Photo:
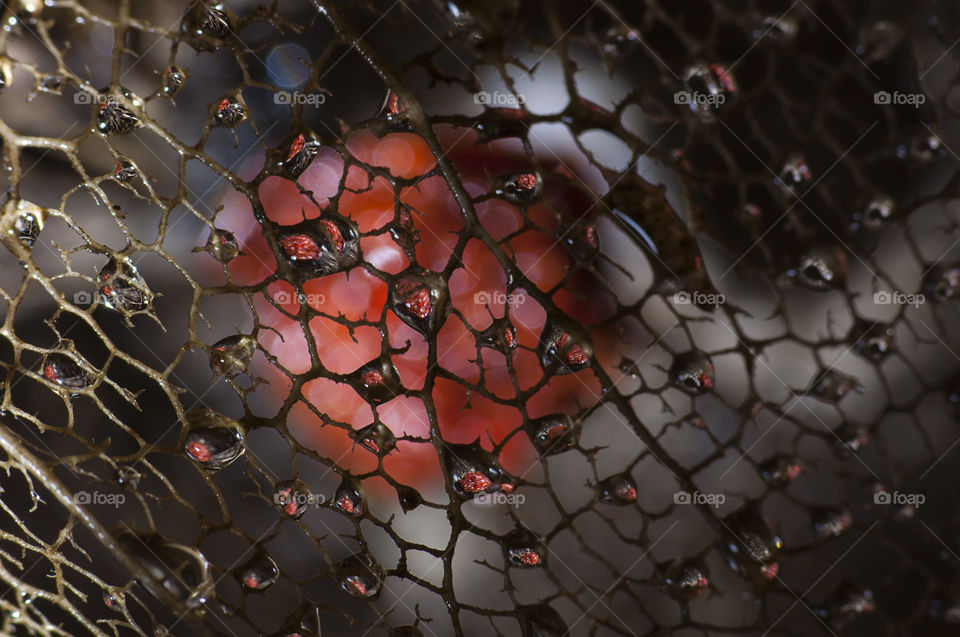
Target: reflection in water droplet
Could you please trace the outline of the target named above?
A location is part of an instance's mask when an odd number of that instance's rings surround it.
[[[274,584],[279,579],[279,570],[273,559],[263,551],[256,553],[252,558],[236,570],[236,575],[241,584],[249,590],[262,590]]]
[[[337,566],[337,575],[342,589],[352,596],[364,599],[371,599],[377,597],[381,589],[385,575],[383,569],[371,556],[364,554],[357,554],[346,559]]]
[[[138,574],[138,579],[153,595],[162,601],[172,598],[192,608],[202,605],[214,587],[207,560],[199,551],[183,545],[168,541],[157,535],[139,536],[125,529],[117,537],[119,543],[139,564],[143,570],[142,575]]]
[[[705,355],[697,351],[691,351],[678,355],[675,359],[670,369],[670,376],[675,386],[690,394],[702,394],[711,390],[715,385],[714,366]]]

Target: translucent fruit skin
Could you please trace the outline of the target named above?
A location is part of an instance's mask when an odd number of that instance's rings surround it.
[[[318,207],[287,178],[272,175],[260,184],[259,195],[267,217],[282,228],[313,219],[349,218],[360,232],[360,257],[355,267],[304,281],[299,289],[285,280],[267,285],[267,295],[286,312],[297,315],[302,301],[318,312],[309,318],[309,333],[260,294],[253,298],[261,322],[277,331],[260,330],[259,344],[290,372],[301,375],[311,368],[306,338],[313,338],[320,361],[328,372],[347,376],[381,357],[383,338],[376,327],[356,326],[352,334],[344,324],[327,317],[378,322],[386,326],[390,347],[407,351],[389,355],[404,391],[430,392],[441,437],[446,443],[470,444],[479,438],[486,449],[510,436],[497,459],[510,474],[521,476],[535,466],[540,454],[522,430],[525,416],[509,402],[517,399],[517,386],[524,392],[543,380],[544,372],[535,352],[548,315],[540,303],[523,289],[508,289],[506,273],[487,242],[494,242],[534,286],[575,322],[590,325],[610,316],[616,304],[590,274],[582,270],[563,280],[576,261],[560,236],[590,209],[590,198],[545,174],[539,200],[520,204],[495,196],[495,177],[530,169],[515,140],[474,146],[475,134],[438,130],[468,192],[476,199],[475,210],[489,241],[471,238],[462,250],[462,266],[454,269],[443,291],[445,303],[458,311],[463,319],[440,308],[432,335],[417,330],[391,306],[389,281],[402,272],[416,271],[432,280],[447,268],[466,221],[442,177],[423,177],[436,166],[424,139],[410,133],[392,133],[379,138],[362,129],[347,138],[347,150],[362,163],[385,168],[397,178],[421,180],[400,190],[400,202],[411,210],[408,222],[417,235],[414,264],[391,232],[381,231],[395,222],[396,210],[393,188],[383,177],[372,178],[355,165],[345,174],[342,158],[330,148],[323,148],[297,181],[304,190],[311,191]],[[304,384],[301,400],[290,409],[286,422],[293,437],[356,476],[376,470],[378,458],[341,427],[325,424],[325,419],[347,424],[355,431],[374,423],[373,409],[398,440],[395,448],[382,458],[384,470],[394,479],[426,494],[437,494],[445,485],[441,461],[431,438],[427,407],[418,396],[401,394],[380,404],[363,397],[364,387],[318,377]],[[269,246],[245,196],[229,192],[216,225],[234,234],[242,252],[226,266],[232,282],[239,285],[256,285],[275,273],[279,256]],[[575,414],[600,399],[600,384],[588,362],[580,372],[553,376],[524,403],[528,420],[551,414]],[[473,393],[468,407],[465,386],[438,376],[426,390],[428,341],[436,344],[438,366],[469,383],[480,383],[479,350],[485,388],[504,403]],[[464,320],[478,335],[503,316],[509,305],[511,356],[515,374],[512,379],[504,353],[467,329]],[[258,356],[249,371],[270,381],[268,390],[285,399],[291,389],[288,377]],[[616,356],[614,339],[593,333],[595,364],[612,369]],[[396,494],[383,480],[371,480],[373,492]],[[525,216],[548,232],[523,228]],[[336,208],[328,203],[344,184]],[[411,312],[426,307],[414,299]],[[327,417],[319,418],[303,401]]]

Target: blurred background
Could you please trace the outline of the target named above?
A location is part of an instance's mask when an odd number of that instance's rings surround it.
[[[957,8],[942,2],[628,2],[478,1],[142,3],[45,0],[5,3],[0,39],[0,134],[5,195],[0,256],[2,401],[0,555],[2,632],[13,635],[951,635],[960,620],[956,494],[958,229]],[[456,349],[444,332],[418,335],[395,300],[399,269],[384,262],[431,270],[450,294],[446,321],[462,316],[467,336],[513,321],[521,343],[513,354],[476,344],[477,367],[519,387],[509,400],[443,357]],[[282,253],[299,208],[306,217],[359,223],[362,270],[326,308],[279,300],[278,289],[310,293]],[[356,389],[368,421],[337,418],[316,405],[338,401],[355,368],[278,334],[316,333],[320,316],[359,332],[376,326],[400,372],[403,396],[382,404]],[[501,268],[503,293],[522,299],[478,324],[462,301],[486,290],[456,281],[459,266]],[[554,326],[586,353],[588,370],[552,367],[544,344]],[[478,495],[461,493],[464,473],[495,474],[494,459],[511,475]],[[424,250],[449,236],[450,262],[435,268]],[[516,194],[518,173],[536,176],[535,203]],[[504,257],[492,266],[465,247],[470,238]],[[427,360],[422,388],[409,383],[412,360]],[[375,311],[356,319],[351,294],[370,299]],[[556,409],[569,419],[543,431],[536,422]],[[362,219],[376,209],[390,222],[373,230]],[[333,236],[311,220],[300,227],[327,241]],[[420,401],[417,416],[397,410],[404,401]],[[499,236],[498,213],[518,220]],[[222,339],[243,334],[256,352]],[[419,173],[397,165],[427,156]],[[477,435],[485,453],[463,450]],[[555,337],[558,358],[572,346]]]

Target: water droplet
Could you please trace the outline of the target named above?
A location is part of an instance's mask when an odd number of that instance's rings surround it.
[[[640,34],[635,30],[621,24],[610,28],[604,34],[602,47],[605,54],[610,55],[617,56],[622,54],[629,50],[630,46],[640,41]]]
[[[103,595],[103,599],[104,603],[108,609],[116,611],[121,611],[124,603],[123,597],[123,593],[106,590]]]
[[[515,349],[517,345],[517,338],[516,329],[506,317],[494,320],[492,324],[478,335],[478,340],[481,347],[488,347],[507,354]]]
[[[267,588],[276,582],[279,577],[279,570],[273,559],[266,552],[259,551],[249,560],[236,570],[236,575],[241,584],[249,590],[259,591]]]
[[[542,190],[542,181],[538,174],[528,172],[512,174],[498,179],[494,191],[497,196],[517,204],[529,204],[540,197]]]
[[[895,151],[898,158],[903,159],[909,159],[921,163],[929,163],[937,159],[943,158],[946,154],[945,148],[939,136],[935,133],[931,132],[924,128],[905,143],[897,146]]]
[[[396,485],[398,500],[402,510],[406,513],[420,505],[423,501],[421,494],[414,488],[402,485]]]
[[[382,134],[391,131],[395,132],[400,131],[413,131],[413,125],[409,118],[405,107],[397,94],[391,90],[388,89],[385,99],[375,119],[383,122],[383,126],[374,126],[372,130],[377,134]]]
[[[588,262],[594,259],[600,253],[600,246],[598,232],[596,226],[590,223],[584,222],[578,222],[567,234],[564,239],[571,254],[580,262]]]
[[[357,430],[351,432],[351,436],[358,444],[379,456],[386,455],[396,447],[396,438],[390,429],[380,422],[376,422]]]
[[[507,560],[511,565],[522,568],[540,566],[546,557],[546,549],[539,538],[527,529],[522,527],[518,527],[505,536],[503,540],[503,546]]]
[[[366,554],[357,554],[341,562],[337,567],[337,576],[343,590],[352,596],[364,599],[372,599],[378,596],[382,586],[385,574],[381,566],[370,556]]]
[[[859,382],[854,378],[843,374],[833,369],[829,369],[826,373],[822,374],[814,380],[812,386],[806,393],[822,400],[832,402],[837,402],[844,398],[849,392],[859,387]]]
[[[685,353],[677,355],[670,369],[669,375],[675,386],[692,395],[702,394],[712,390],[715,384],[715,371],[713,365],[705,355],[698,351],[690,351]]]
[[[97,131],[106,136],[126,134],[140,127],[141,123],[139,118],[131,108],[138,108],[142,105],[141,101],[124,88],[103,88],[97,101]]]
[[[734,213],[735,218],[739,224],[749,229],[754,234],[759,228],[764,216],[761,208],[753,203],[746,203],[738,208]]]
[[[43,223],[38,217],[31,213],[27,212],[20,215],[14,220],[13,226],[13,230],[18,239],[28,247],[32,247],[43,228]]]
[[[801,258],[796,272],[792,273],[800,283],[810,289],[819,290],[824,290],[841,287],[845,282],[847,274],[847,256],[842,246],[816,247]]]
[[[59,352],[52,352],[44,357],[42,368],[42,375],[49,381],[70,390],[82,390],[90,387],[95,382],[95,376],[92,372],[87,370],[85,365],[79,363],[67,354]]]
[[[189,411],[184,417],[186,431],[184,439],[183,447],[188,456],[203,468],[210,469],[220,469],[230,464],[244,452],[244,435],[238,423],[217,413],[206,407],[202,407]]]
[[[277,484],[274,493],[274,502],[284,513],[293,518],[297,518],[301,517],[308,507],[312,499],[312,496],[308,486],[302,481],[298,479],[286,481]]]
[[[60,95],[65,84],[66,78],[61,74],[55,73],[43,75],[38,84],[38,89],[43,92],[51,94]]]
[[[309,166],[320,151],[321,145],[318,140],[311,138],[309,139],[302,134],[298,134],[292,141],[287,150],[285,157],[280,163],[281,169],[292,179],[297,179]]]
[[[446,444],[443,449],[443,461],[455,491],[459,496],[469,499],[480,493],[492,491],[499,489],[508,492],[513,490],[512,480],[499,464],[494,455],[481,447],[478,441],[468,445]]]
[[[124,183],[128,183],[138,176],[139,172],[135,165],[129,160],[121,157],[118,161],[113,173],[113,177],[118,181]]]
[[[672,597],[683,602],[688,602],[700,595],[709,584],[709,572],[706,565],[697,560],[685,560],[671,563],[664,576],[664,590]]]
[[[193,252],[205,251],[222,263],[226,264],[240,254],[239,245],[234,235],[230,231],[215,229],[212,230],[207,242],[203,248],[194,248]]]
[[[577,444],[580,432],[579,424],[574,422],[571,417],[563,414],[555,414],[531,420],[526,423],[525,428],[532,442],[541,454],[555,454],[568,450]]]
[[[949,266],[938,265],[931,269],[925,279],[924,289],[938,301],[942,301],[951,300],[960,297],[960,268]]]
[[[719,64],[710,64],[701,62],[687,67],[682,74],[685,90],[678,92],[675,96],[675,103],[687,106],[696,117],[705,122],[715,121],[718,112],[730,106],[736,98],[737,88],[736,83],[729,71],[723,66]]]
[[[562,637],[569,634],[570,630],[557,611],[544,602],[539,604],[518,607],[517,614],[525,635],[540,637]]]
[[[210,365],[215,374],[228,378],[233,378],[242,373],[246,372],[257,346],[256,340],[252,336],[241,334],[236,334],[224,338],[213,345],[209,351]]]
[[[847,422],[842,424],[834,431],[835,437],[834,439],[838,445],[850,451],[857,451],[869,441],[869,432],[866,427],[852,423]]]
[[[872,199],[866,204],[861,212],[854,215],[854,227],[856,228],[861,224],[866,228],[873,230],[883,227],[893,217],[895,210],[895,202],[891,197],[884,195],[878,195]]]
[[[853,525],[853,517],[849,510],[829,507],[810,507],[811,524],[815,535],[818,540],[824,540],[832,536],[838,536],[847,531]]]
[[[390,284],[390,307],[402,321],[425,336],[431,335],[439,325],[437,309],[445,298],[445,287],[440,279],[434,274],[418,270],[408,270]]]
[[[231,98],[224,98],[218,104],[213,117],[215,122],[222,126],[232,128],[243,122],[246,117],[246,111],[243,105],[235,99]]]
[[[782,545],[780,538],[775,535],[767,521],[752,505],[745,509],[732,514],[724,520],[724,526],[733,535],[727,540],[721,541],[717,547],[731,569],[740,576],[752,580],[758,584],[776,579],[779,571],[778,555]]]
[[[279,238],[281,257],[304,279],[313,278],[352,268],[359,261],[359,234],[352,223],[342,218],[326,218],[304,222],[292,227]]]
[[[810,183],[812,178],[810,170],[802,155],[794,155],[787,160],[774,183],[784,190],[786,194],[799,194]]]
[[[372,404],[379,404],[389,401],[404,391],[397,372],[389,357],[385,356],[368,363],[350,374],[350,382],[359,395]]]
[[[202,50],[207,50],[215,45],[211,42],[207,42],[208,38],[223,39],[230,35],[234,32],[233,19],[223,3],[216,3],[200,0],[195,3],[184,17],[181,26],[181,33],[186,36],[193,36],[190,41],[193,46]]]
[[[177,66],[170,66],[162,73],[161,80],[161,93],[164,97],[171,98],[175,97],[182,89],[188,76],[187,71]]]
[[[866,358],[878,363],[885,359],[894,349],[895,344],[893,327],[881,324],[871,325],[859,320],[854,326],[850,334],[861,335],[854,346],[854,350]]]
[[[153,296],[136,267],[125,258],[111,257],[100,271],[97,278],[99,297],[105,307],[119,311],[126,317],[145,311],[151,306]]]
[[[341,511],[353,517],[358,517],[362,514],[364,509],[362,488],[358,481],[350,476],[344,476],[344,477],[334,496],[334,506]]]
[[[567,332],[556,323],[548,320],[541,333],[537,349],[537,355],[546,374],[565,374],[578,372],[590,366],[592,355],[592,348],[589,344],[581,343],[571,338]]]
[[[773,486],[783,486],[791,482],[805,469],[805,465],[801,461],[791,456],[781,455],[777,454],[759,465],[758,469],[762,478],[769,484]]]
[[[117,536],[118,543],[140,564],[141,572],[135,574],[147,590],[162,602],[171,598],[190,607],[195,608],[205,603],[206,597],[213,589],[213,582],[210,574],[208,562],[200,552],[190,547],[168,541],[157,535],[138,536],[124,529]]]
[[[637,488],[636,484],[630,475],[626,473],[615,474],[601,481],[598,485],[598,489],[600,500],[604,503],[623,506],[633,504],[637,498]]]
[[[814,611],[821,617],[827,620],[836,631],[842,632],[844,626],[863,614],[873,612],[876,607],[873,594],[869,589],[860,588],[849,582],[844,582],[826,601],[826,607]]]

